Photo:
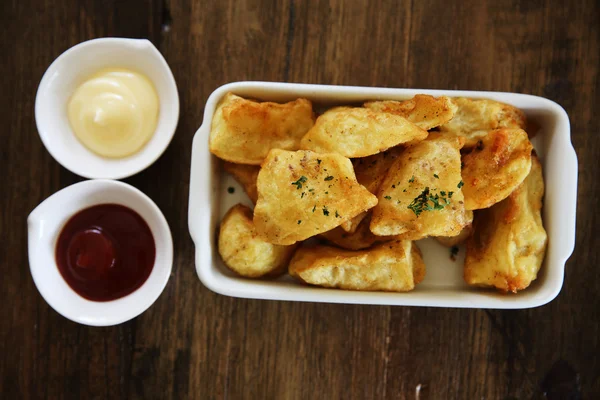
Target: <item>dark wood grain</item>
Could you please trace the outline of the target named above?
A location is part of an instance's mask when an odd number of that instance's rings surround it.
[[[544,391],[552,398],[598,398],[600,394],[600,233],[597,207],[600,190],[598,175],[600,86],[599,82],[600,8],[594,0],[574,1],[386,1],[365,3],[357,1],[182,1],[6,0],[0,5],[0,76],[2,80],[0,163],[2,190],[0,197],[0,294],[0,392],[5,399],[50,398],[119,398],[340,399],[452,398],[469,399],[544,398]],[[576,250],[566,266],[565,284],[559,297],[548,305],[531,310],[497,311],[291,303],[235,299],[217,295],[200,285],[193,266],[193,245],[186,230],[191,140],[202,120],[203,106],[210,93],[221,84],[238,80],[260,80],[377,86],[514,91],[545,96],[563,105],[571,118],[573,143],[579,158],[579,188]],[[154,306],[135,320],[110,328],[88,328],[68,321],[49,308],[35,288],[27,267],[26,215],[44,198],[81,179],[60,167],[45,150],[37,134],[33,113],[36,88],[46,68],[60,53],[80,41],[101,36],[147,37],[159,47],[173,70],[181,96],[181,117],[176,136],[167,151],[152,167],[127,180],[153,198],[164,213],[172,229],[176,256],[168,287]]]

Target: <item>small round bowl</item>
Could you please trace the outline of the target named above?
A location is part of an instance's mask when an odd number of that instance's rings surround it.
[[[52,156],[64,167],[74,173],[86,178],[121,179],[135,174],[146,168],[159,158],[166,149],[174,135],[179,115],[179,99],[175,80],[167,63],[155,46],[150,41],[143,39],[103,38],[83,42],[67,50],[52,63],[43,76],[37,91],[35,107],[35,117],[38,131],[43,143]],[[96,72],[108,68],[124,68],[146,75],[155,86],[159,100],[159,115],[156,130],[153,136],[145,146],[133,155],[123,158],[113,159],[100,156],[86,148],[75,136],[69,123],[67,112],[67,104],[72,94],[80,84]]]
[[[167,222],[160,210],[152,200],[136,188],[121,182],[110,180],[90,180],[75,184],[61,190],[48,198],[32,211],[28,218],[28,249],[30,268],[34,282],[42,296],[50,306],[63,316],[78,323],[94,326],[109,326],[127,321],[139,315],[153,304],[165,287],[171,272],[173,259],[173,247],[171,233]],[[151,274],[141,287],[125,297],[105,302],[90,301],[77,294],[64,280],[56,264],[55,249],[57,238],[68,219],[83,209],[96,205],[108,203],[120,204],[137,212],[146,222],[150,228],[155,241],[156,255],[155,261]]]

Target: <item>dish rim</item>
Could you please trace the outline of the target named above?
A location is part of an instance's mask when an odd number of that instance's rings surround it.
[[[210,94],[205,107],[203,122],[194,135],[190,176],[190,193],[188,211],[188,228],[196,249],[195,258],[196,271],[199,278],[206,287],[217,293],[233,297],[276,300],[357,304],[421,306],[499,309],[521,309],[541,306],[553,300],[559,293],[563,285],[565,264],[574,251],[575,235],[578,163],[576,154],[570,139],[570,123],[567,113],[558,103],[540,96],[506,92],[427,89],[366,87],[253,81],[240,81],[222,85]],[[211,258],[214,250],[210,244],[210,226],[201,226],[200,222],[210,221],[212,206],[210,202],[200,209],[192,206],[202,199],[210,199],[210,194],[201,194],[199,170],[210,165],[214,155],[202,161],[199,155],[202,149],[205,156],[208,151],[208,135],[213,114],[219,100],[228,92],[236,91],[275,92],[286,93],[288,97],[330,97],[341,94],[359,97],[363,100],[409,97],[419,94],[455,97],[488,98],[509,103],[511,98],[537,105],[537,109],[551,112],[557,121],[551,140],[559,140],[561,162],[567,178],[558,199],[564,206],[560,222],[561,239],[551,241],[556,253],[552,260],[546,260],[546,284],[541,286],[535,294],[523,291],[516,295],[502,295],[492,291],[472,289],[456,291],[446,290],[429,295],[435,288],[404,293],[386,293],[320,288],[274,281],[254,280],[225,276]],[[204,168],[204,177],[208,178],[210,168]],[[340,103],[348,102],[340,99]]]

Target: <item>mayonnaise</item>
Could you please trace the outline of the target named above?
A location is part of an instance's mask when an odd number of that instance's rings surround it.
[[[90,150],[104,157],[119,158],[128,156],[138,151],[147,143],[154,133],[157,123],[159,108],[159,101],[155,88],[148,78],[141,74],[123,69],[106,69],[92,76],[76,89],[68,104],[68,116],[71,127],[79,140]]]

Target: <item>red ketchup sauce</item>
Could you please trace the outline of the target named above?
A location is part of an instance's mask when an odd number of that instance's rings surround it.
[[[125,206],[114,204],[101,204],[83,210],[72,216],[65,225],[59,235],[56,246],[56,259],[59,271],[69,286],[82,297],[94,301],[109,301],[123,297],[135,291],[147,280],[153,268],[155,259],[155,242],[149,226],[139,214]]]

